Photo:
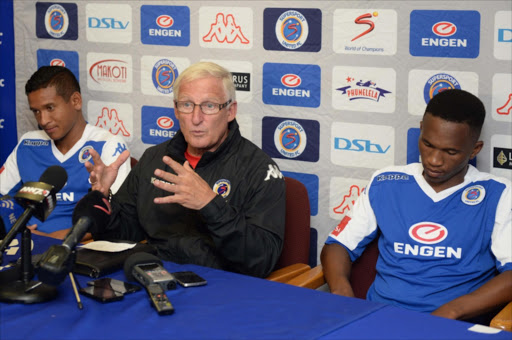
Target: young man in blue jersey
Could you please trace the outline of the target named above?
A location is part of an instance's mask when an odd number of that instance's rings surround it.
[[[376,172],[351,212],[330,234],[322,251],[321,258],[325,277],[332,293],[347,296],[354,296],[349,280],[352,262],[359,257],[371,240],[378,236],[379,258],[377,264],[377,275],[367,294],[369,300],[391,304],[452,319],[469,319],[492,311],[512,300],[512,256],[511,195],[510,181],[481,172],[467,163],[482,150],[483,143],[479,138],[485,115],[484,106],[478,98],[464,90],[447,90],[436,95],[428,104],[420,126],[419,146],[421,163],[389,167]]]
[[[103,162],[110,164],[128,147],[123,139],[86,122],[82,110],[82,98],[78,81],[69,69],[59,66],[43,66],[36,71],[26,83],[25,88],[29,106],[41,130],[27,132],[20,139],[17,145],[0,170],[0,194],[14,196],[25,182],[38,181],[41,175],[51,165],[61,165],[68,174],[68,181],[58,194],[56,207],[45,222],[32,218],[28,226],[35,232],[61,238],[65,236],[72,223],[71,218],[75,204],[90,190],[89,175],[83,163],[91,159],[90,149],[99,150]],[[112,188],[113,192],[117,190],[130,171],[128,162],[120,167],[117,179]]]

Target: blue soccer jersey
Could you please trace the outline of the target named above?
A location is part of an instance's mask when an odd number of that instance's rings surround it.
[[[0,170],[0,194],[14,196],[25,182],[38,181],[41,175],[49,166],[60,165],[66,170],[68,177],[66,184],[57,195],[57,202],[56,207],[44,223],[32,217],[28,224],[38,224],[37,230],[47,233],[72,227],[71,218],[75,205],[88,191],[91,187],[89,180],[89,175],[84,165],[87,160],[92,161],[89,151],[93,147],[100,155],[103,162],[107,165],[111,164],[123,151],[127,149],[127,145],[122,138],[114,135],[103,129],[87,124],[81,138],[66,154],[62,154],[44,131],[32,131],[24,134],[17,145]],[[128,161],[120,167],[116,181],[111,188],[114,193],[118,189],[130,171],[130,165]]]
[[[367,187],[357,201],[352,212],[329,236],[326,243],[339,243],[347,249],[353,262],[362,253],[366,245],[379,234],[379,258],[377,262],[377,275],[367,294],[369,300],[393,304],[419,311],[430,312],[442,305],[462,295],[472,292],[494,276],[496,271],[512,270],[511,188],[508,180],[480,172],[470,165],[463,183],[437,193],[430,186],[422,175],[422,165],[418,163],[400,167],[391,167],[376,172]]]

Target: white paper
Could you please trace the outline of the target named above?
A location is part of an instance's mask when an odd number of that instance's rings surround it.
[[[93,241],[82,246],[81,248],[89,249],[97,251],[110,252],[119,252],[133,248],[137,244],[133,243],[118,243],[106,241]]]

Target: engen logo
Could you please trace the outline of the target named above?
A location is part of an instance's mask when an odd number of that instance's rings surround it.
[[[61,59],[52,59],[50,62],[50,66],[60,66],[64,67],[66,66],[65,62]]]
[[[124,125],[123,121],[119,117],[117,110],[115,108],[103,107],[100,115],[97,120],[95,125],[99,127],[103,128],[107,130],[111,133],[115,135],[121,134],[125,137],[130,137],[130,134]]]
[[[414,56],[428,56],[458,58],[475,58],[479,56],[480,38],[480,14],[478,11],[440,10],[413,10],[410,15],[410,54]]]
[[[414,240],[420,243],[427,244],[436,244],[444,240],[448,235],[448,230],[443,226],[439,224],[431,222],[422,222],[413,225],[409,229],[409,236]]]
[[[157,119],[157,124],[159,128],[166,129],[166,130],[170,129],[174,126],[174,122],[172,119],[172,118],[166,116],[162,116]]]
[[[163,6],[143,5],[141,8],[141,42],[144,44],[163,45],[188,46],[190,42],[190,9],[186,6]]]
[[[450,22],[442,21],[444,22],[439,22],[432,26],[432,32],[437,35],[442,37],[446,37],[454,35],[456,33],[457,29],[456,25]]]
[[[36,34],[38,38],[54,39],[77,40],[78,36],[77,4],[69,3],[58,3],[36,2]]]
[[[289,87],[296,87],[300,85],[302,81],[300,77],[301,76],[299,76],[295,74],[287,74],[281,77],[281,82],[284,86]]]
[[[262,94],[264,103],[269,104],[294,106],[309,107],[318,107],[320,104],[320,67],[315,65],[285,64],[265,63],[263,67],[263,90]]]
[[[202,47],[213,48],[252,49],[253,32],[252,34],[252,10],[249,8],[230,8],[208,7],[200,7],[199,29],[200,33],[200,44]]]

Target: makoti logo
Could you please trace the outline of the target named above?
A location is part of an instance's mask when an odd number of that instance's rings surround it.
[[[89,74],[92,80],[97,83],[105,82],[109,82],[122,83],[127,81],[128,75],[128,69],[126,65],[127,63],[126,61],[118,59],[107,59],[98,61],[91,66],[89,70]]]

